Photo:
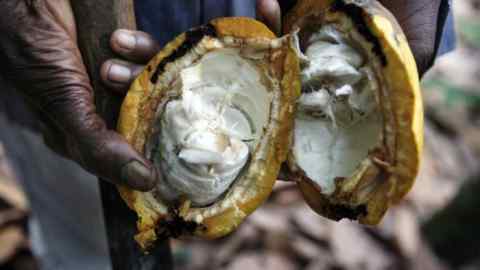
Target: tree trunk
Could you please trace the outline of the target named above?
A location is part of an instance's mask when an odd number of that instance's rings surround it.
[[[113,31],[119,28],[135,29],[135,21],[133,0],[76,0],[71,2],[77,23],[79,45],[95,91],[97,111],[105,120],[109,128],[115,128],[121,102],[121,98],[110,93],[100,81],[100,65],[106,60],[115,56],[110,49],[110,37]],[[104,181],[100,181],[100,185],[105,221],[111,259],[114,270],[135,270],[172,269],[172,260],[168,241],[157,243],[156,248],[146,255],[141,252],[133,237],[136,232],[136,214],[127,207],[120,197],[115,187]]]

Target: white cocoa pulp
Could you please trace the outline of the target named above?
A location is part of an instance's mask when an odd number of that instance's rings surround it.
[[[163,178],[157,189],[165,200],[173,200],[184,198],[189,199],[195,206],[203,206],[215,202],[232,184],[248,163],[251,152],[255,149],[269,117],[271,97],[264,85],[258,69],[251,61],[240,54],[238,49],[229,49],[225,48],[206,53],[195,64],[180,71],[178,85],[181,95],[178,99],[168,101],[160,118],[159,146],[162,153],[154,157],[163,174]]]
[[[381,136],[382,122],[375,96],[379,86],[371,68],[363,55],[349,43],[341,32],[336,29],[334,25],[326,25],[310,37],[306,45],[305,53],[301,59],[305,61],[302,71],[302,94],[299,100],[295,123],[293,154],[297,165],[312,181],[319,185],[323,194],[330,195],[336,190],[335,179],[340,178],[348,178],[368,155],[369,150],[377,144]]]

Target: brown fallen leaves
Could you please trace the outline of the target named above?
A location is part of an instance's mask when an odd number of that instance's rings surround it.
[[[10,167],[4,151],[0,143],[0,269],[25,270],[31,270],[38,269],[30,251],[30,245],[26,231],[29,208],[25,196],[17,184],[15,180],[13,172]]]

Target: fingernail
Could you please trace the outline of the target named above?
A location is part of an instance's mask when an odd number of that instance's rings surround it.
[[[108,80],[109,80],[113,82],[124,83],[129,82],[129,81],[131,77],[132,76],[131,71],[128,67],[118,64],[112,63],[108,71]]]
[[[118,43],[118,45],[124,49],[129,51],[134,49],[136,45],[136,40],[135,36],[125,31],[119,31],[117,35]]]
[[[151,169],[147,167],[142,163],[136,160],[134,160],[123,166],[121,172],[122,180],[128,185],[133,188],[143,191],[148,191],[152,189],[155,185],[157,181],[157,174],[155,169]]]

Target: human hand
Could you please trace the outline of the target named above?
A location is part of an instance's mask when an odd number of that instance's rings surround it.
[[[58,153],[77,162],[87,170],[114,183],[126,185],[132,188],[145,191],[153,188],[160,175],[152,165],[138,153],[117,133],[107,129],[105,123],[96,113],[91,85],[77,45],[75,23],[69,0],[5,0],[0,2],[0,57],[2,74],[15,85],[28,101],[38,109],[44,126],[44,137],[47,144]],[[68,179],[62,179],[58,181],[68,181]]]

